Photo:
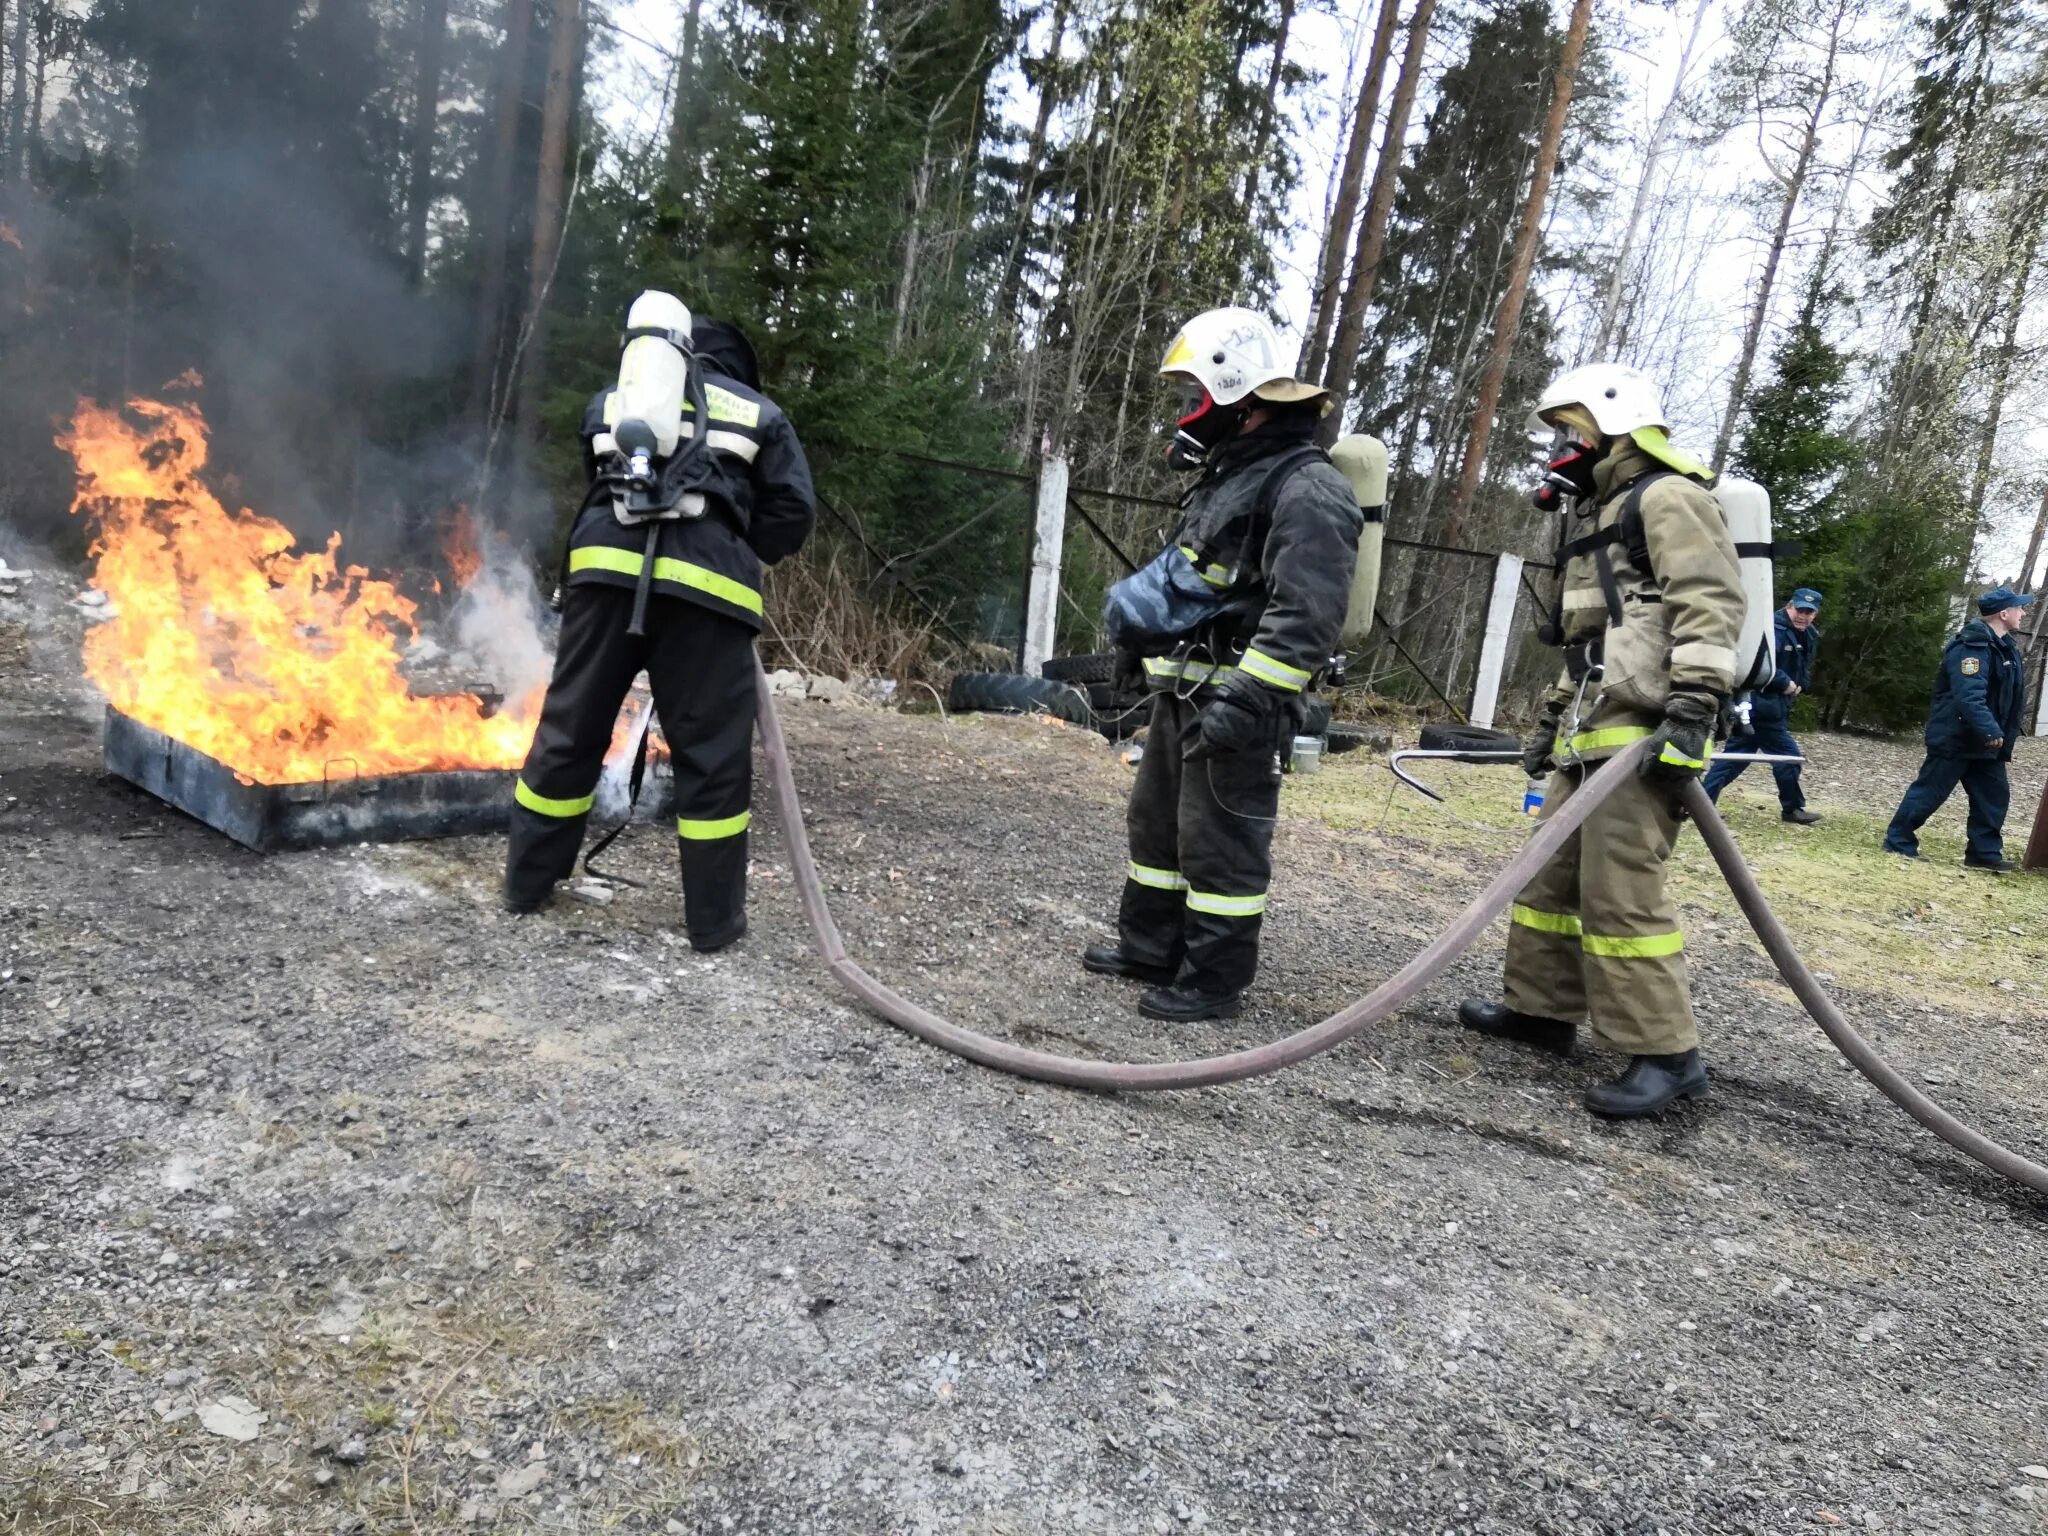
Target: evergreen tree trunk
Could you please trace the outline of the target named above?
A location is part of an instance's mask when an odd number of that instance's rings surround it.
[[[407,262],[409,283],[416,289],[424,283],[429,215],[434,196],[433,162],[437,133],[448,0],[421,0],[417,79],[414,107],[408,210]]]
[[[571,120],[577,94],[579,54],[583,30],[583,0],[552,0],[549,62],[545,88],[529,279],[518,389],[518,411],[521,441],[530,442],[537,436],[540,372],[545,350],[543,337],[545,312],[563,232],[564,187]]]
[[[671,185],[680,192],[688,184],[685,169],[690,148],[691,102],[694,93],[702,0],[689,0],[685,16],[682,44],[676,63],[676,81],[669,136],[668,159]]]
[[[1061,47],[1069,14],[1070,0],[1055,0],[1049,45],[1044,58],[1037,110],[1019,189],[1016,222],[999,286],[995,313],[999,323],[1014,321],[1018,311],[1024,255],[1045,154],[1050,117],[1057,105]]]
[[[1986,419],[1981,430],[1971,486],[1969,505],[1973,544],[1981,523],[1993,465],[1997,438],[2011,385],[2019,332],[2042,242],[2041,211],[2032,198],[2022,211],[2023,249],[2013,274],[2001,340],[1993,358]]]
[[[1593,0],[1576,0],[1560,56],[1550,107],[1537,149],[1528,199],[1525,203],[1508,270],[1506,286],[1494,324],[1491,348],[1480,378],[1479,389],[1457,485],[1452,498],[1443,542],[1457,546],[1482,474],[1500,394],[1519,326],[1552,178],[1590,22]]]
[[[1379,260],[1384,252],[1408,122],[1423,71],[1423,57],[1437,0],[1420,0],[1414,14],[1367,205],[1347,283],[1323,383],[1336,404],[1318,427],[1318,440],[1329,446],[1341,431],[1345,407],[1362,342]]]
[[[1340,278],[1364,186],[1365,166],[1401,0],[1382,0],[1377,26],[1364,70],[1335,200],[1321,246],[1307,338],[1296,376],[1305,379],[1320,379],[1327,358]]]
[[[1242,215],[1249,221],[1256,200],[1260,171],[1279,111],[1278,98],[1296,0],[1280,0],[1280,19],[1275,39],[1273,58],[1265,82],[1254,144],[1249,158],[1241,200]]]
[[[1716,0],[1698,0],[1687,39],[1679,58],[1676,78],[1671,92],[1659,114],[1643,156],[1643,162],[1603,301],[1593,355],[1595,360],[1609,360],[1620,315],[1624,285],[1640,224],[1653,190],[1664,149],[1682,106],[1690,63],[1700,37],[1703,23]]]
[[[471,369],[470,416],[482,423],[498,404],[498,372],[507,306],[511,225],[511,193],[519,148],[534,0],[506,0],[506,35],[501,47],[501,63],[492,142],[486,169],[484,194],[477,218],[481,270],[476,297],[474,350]]]
[[[7,144],[9,179],[18,185],[25,182],[28,174],[28,58],[33,0],[15,0],[16,5],[12,43],[13,57],[11,96]]]
[[[33,175],[40,144],[47,80],[53,49],[55,23],[58,19],[54,0],[37,0],[35,19],[36,59],[34,69],[28,123],[28,140],[23,149],[23,180]]]
[[[1833,98],[1843,13],[1839,7],[1834,14],[1825,64],[1802,133],[1793,169],[1787,178],[1778,217],[1745,332],[1729,400],[1715,443],[1712,465],[1717,474],[1723,467],[1747,393],[1755,359],[1768,319],[1776,277],[1819,142],[1821,124],[1827,105]]]

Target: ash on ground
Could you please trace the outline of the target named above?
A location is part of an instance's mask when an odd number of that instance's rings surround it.
[[[1458,996],[1497,985],[1499,932],[1377,1035],[1272,1080],[1165,1098],[1100,1097],[1017,1083],[940,1056],[851,1007],[810,952],[772,816],[757,807],[752,935],[734,952],[703,959],[680,942],[672,836],[629,833],[611,863],[643,884],[515,920],[497,910],[497,839],[255,857],[102,773],[89,696],[0,637],[0,1433],[0,1505],[22,1530],[310,1532],[485,1529],[870,1533],[1961,1531],[2040,1529],[2048,1503],[2046,1211],[1926,1137],[1824,1049],[1722,898],[1685,914],[1717,1087],[1707,1105],[1654,1126],[1593,1123],[1577,1097],[1604,1062],[1537,1060],[1461,1034],[1447,1017]],[[1511,843],[1380,796],[1387,773],[1358,753],[1325,766],[1317,795],[1355,773],[1371,815],[1341,827],[1287,812],[1264,977],[1246,1018],[1196,1030],[1140,1020],[1127,988],[1079,972],[1077,948],[1107,932],[1118,892],[1125,769],[1100,739],[1020,721],[920,719],[791,701],[784,707],[818,849],[850,947],[887,980],[959,1022],[1054,1050],[1150,1059],[1264,1040],[1329,1014],[1385,975],[1482,886]],[[1908,1003],[1875,976],[1837,975],[1840,996],[1892,1057],[1970,1119],[2042,1156],[2043,1012],[2032,987]],[[1815,755],[1903,785],[1911,750],[1816,740]],[[1932,870],[1958,940],[2000,893]],[[1867,793],[1816,762],[1818,808],[1882,822]],[[1766,837],[1767,780],[1740,802],[1738,833]],[[2043,751],[2026,743],[2016,807],[2032,806]]]

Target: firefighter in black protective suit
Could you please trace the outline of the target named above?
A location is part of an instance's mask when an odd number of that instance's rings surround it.
[[[814,526],[814,491],[807,460],[788,417],[760,391],[755,355],[738,330],[718,320],[696,319],[667,295],[645,295],[629,316],[628,347],[650,300],[667,299],[687,333],[671,336],[694,353],[709,423],[703,452],[677,452],[661,467],[662,489],[702,515],[660,523],[643,636],[628,633],[649,535],[614,516],[616,391],[601,392],[587,407],[581,433],[591,488],[570,533],[565,562],[563,619],[555,669],[531,749],[516,785],[504,900],[510,912],[532,912],[572,872],[621,704],[643,668],[672,758],[687,939],[698,952],[721,950],[744,935],[753,731],[756,718],[754,639],[762,624],[761,569],[798,551]],[[691,437],[695,407],[685,404],[682,432]]]
[[[1194,1020],[1233,1015],[1256,970],[1280,786],[1280,763],[1304,717],[1304,695],[1333,658],[1344,620],[1364,517],[1350,483],[1313,442],[1316,424],[1329,408],[1327,392],[1292,379],[1272,324],[1249,310],[1229,308],[1198,315],[1171,342],[1159,371],[1184,383],[1188,400],[1168,460],[1177,468],[1201,470],[1171,544],[1152,564],[1112,592],[1107,620],[1126,678],[1142,674],[1154,694],[1149,731],[1128,811],[1130,854],[1115,946],[1089,946],[1081,961],[1092,972],[1152,983],[1138,1005],[1151,1018]]]

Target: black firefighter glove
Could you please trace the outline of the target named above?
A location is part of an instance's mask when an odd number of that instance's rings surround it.
[[[1532,779],[1543,778],[1555,765],[1556,740],[1562,717],[1562,702],[1553,702],[1545,706],[1523,747],[1521,763],[1525,775]]]
[[[1114,651],[1111,682],[1119,693],[1140,693],[1145,690],[1148,680],[1144,667],[1144,658],[1137,648],[1126,646],[1120,646]]]
[[[1640,764],[1640,772],[1646,780],[1674,785],[1699,776],[1705,770],[1710,742],[1720,713],[1721,699],[1705,692],[1675,692],[1667,699],[1664,719],[1651,735],[1649,751]]]
[[[1273,692],[1259,684],[1240,681],[1217,688],[1215,697],[1202,708],[1199,717],[1199,736],[1185,749],[1184,760],[1193,761],[1264,747],[1270,749],[1277,740],[1276,709],[1279,701]]]

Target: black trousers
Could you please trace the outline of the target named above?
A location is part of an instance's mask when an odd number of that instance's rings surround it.
[[[1273,770],[1280,725],[1276,720],[1274,744],[1191,762],[1184,761],[1184,749],[1199,736],[1197,704],[1165,692],[1155,695],[1148,734],[1128,810],[1130,864],[1120,906],[1118,943],[1125,954],[1143,963],[1177,968],[1177,986],[1213,993],[1236,992],[1248,986],[1256,975],[1259,939],[1271,871],[1271,845],[1281,786]]]
[[[587,583],[569,587],[555,667],[535,737],[517,786],[506,878],[506,894],[515,900],[538,897],[572,872],[620,709],[636,676],[645,669],[673,764],[686,930],[692,944],[717,948],[744,928],[752,765],[751,740],[757,709],[752,629],[736,620],[686,601],[656,596],[649,603],[646,636],[628,636],[633,594],[629,589]]]

